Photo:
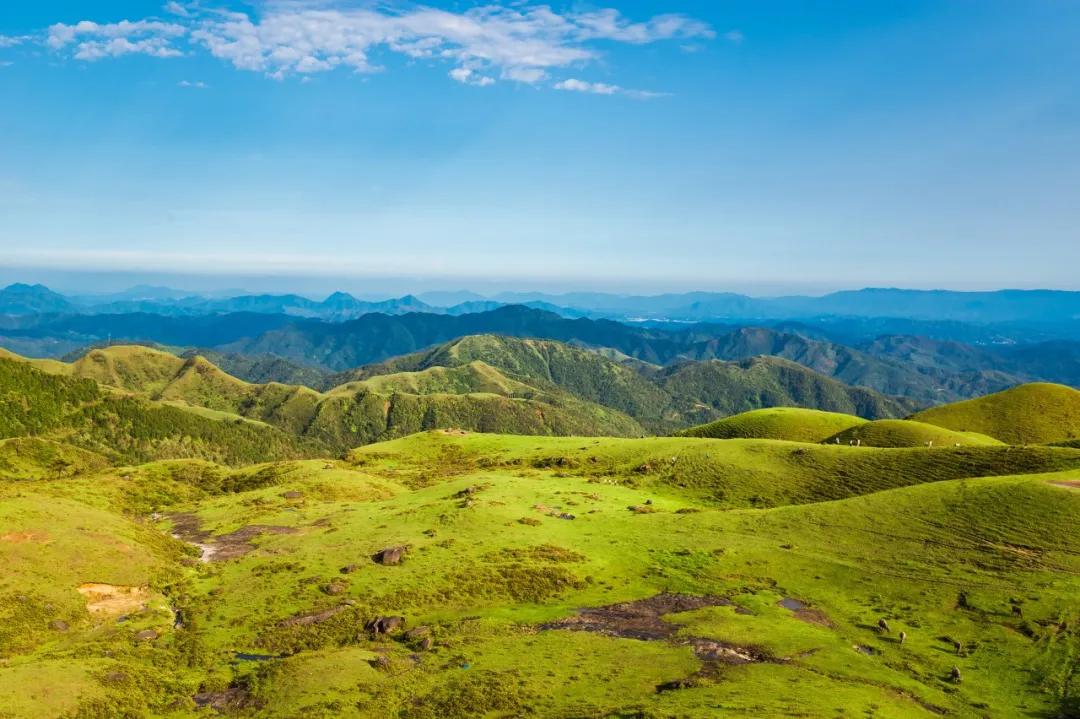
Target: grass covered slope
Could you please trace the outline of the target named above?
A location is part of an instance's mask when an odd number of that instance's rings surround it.
[[[756,357],[731,363],[714,360],[676,365],[664,369],[656,377],[658,384],[673,397],[673,414],[684,421],[696,423],[760,408],[777,406],[798,407],[855,415],[870,419],[903,416],[915,406],[906,401],[886,396],[862,387],[851,387],[786,359],[775,357]]]
[[[824,440],[845,445],[855,440],[860,446],[893,448],[914,447],[942,447],[999,445],[1003,443],[988,436],[974,432],[960,432],[913,420],[877,420],[848,428]]]
[[[278,459],[326,454],[325,445],[300,439],[269,426],[233,419],[215,419],[136,396],[126,395],[101,387],[95,381],[46,373],[25,362],[0,358],[0,438],[33,437],[60,442],[104,455],[116,461],[141,462],[167,457],[197,457],[229,464],[249,463],[258,459]]]
[[[795,363],[778,358],[760,357],[737,362],[710,361],[682,363],[665,369],[639,362],[633,364],[558,342],[486,335],[464,337],[420,353],[403,356],[336,376],[339,381],[362,379],[372,383],[379,375],[433,371],[437,368],[461,369],[479,362],[494,368],[506,376],[538,388],[564,391],[582,400],[603,405],[629,415],[654,432],[665,433],[678,428],[761,407],[792,406],[849,413],[871,418],[904,416],[914,408],[913,404],[860,387],[849,387]]]
[[[816,443],[821,442],[845,430],[865,424],[866,420],[852,415],[789,407],[774,407],[766,409],[754,410],[679,432],[679,436],[721,439],[772,439]]]
[[[585,401],[555,387],[540,389],[509,378],[492,367],[477,362],[449,370],[441,368],[379,376],[319,392],[307,387],[278,384],[251,384],[230,376],[200,356],[184,358],[141,346],[114,346],[92,351],[72,364],[53,363],[49,368],[64,387],[110,387],[123,391],[111,394],[114,406],[148,399],[171,411],[174,417],[186,409],[188,415],[239,423],[245,433],[274,428],[292,437],[295,444],[316,446],[322,454],[339,453],[356,446],[434,428],[456,427],[477,431],[546,435],[591,435],[642,436],[645,432],[636,421],[614,409]]]
[[[193,718],[221,713],[263,718],[395,717],[410,719],[497,717],[874,717],[881,719],[1006,716],[1069,717],[1079,688],[1072,667],[1080,647],[1080,536],[1074,519],[1080,511],[1080,452],[1054,448],[977,447],[936,451],[833,447],[761,440],[549,438],[432,432],[358,449],[346,460],[272,463],[231,471],[203,462],[170,462],[36,482],[0,483],[0,521],[19,541],[0,540],[0,558],[11,571],[0,578],[8,652],[0,666],[0,707],[28,719],[60,716]],[[90,608],[102,598],[83,588],[88,582],[124,588],[125,618]],[[784,499],[776,485],[786,476],[787,498],[815,502],[752,510],[754,490]],[[405,626],[377,636],[363,627],[378,618],[402,617]],[[399,564],[379,564],[371,556],[395,546],[407,547]],[[1018,476],[971,479],[988,468],[1002,474],[1027,466]],[[700,491],[706,487],[731,489],[723,503]],[[898,473],[911,485],[865,495],[888,487]],[[16,597],[34,587],[30,603]],[[183,551],[169,532],[190,543]]]
[[[356,449],[347,456],[356,466],[383,465],[394,467],[394,478],[411,486],[437,481],[441,471],[461,473],[480,470],[545,471],[637,488],[661,495],[691,499],[700,505],[721,509],[782,506],[834,500],[916,484],[985,476],[1055,472],[1080,468],[1080,451],[1068,448],[987,446],[934,449],[873,449],[831,445],[816,445],[770,440],[716,440],[678,437],[638,439],[594,438],[532,438],[432,432]]]
[[[1061,385],[1042,383],[1029,383],[988,396],[933,408],[915,414],[912,419],[963,432],[978,432],[1011,444],[1062,442],[1080,438],[1080,391]]]

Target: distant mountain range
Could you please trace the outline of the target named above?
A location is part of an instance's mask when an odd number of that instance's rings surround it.
[[[630,296],[600,293],[501,293],[488,298],[471,292],[436,292],[375,301],[362,300],[344,292],[335,292],[321,301],[294,294],[270,295],[201,296],[161,287],[141,287],[122,293],[97,297],[65,297],[41,285],[14,284],[0,291],[0,316],[50,313],[113,314],[140,312],[174,316],[186,316],[241,312],[254,312],[341,321],[371,313],[398,314],[417,312],[453,315],[480,312],[511,304],[553,311],[568,317],[608,318],[631,321],[700,322],[709,321],[782,320],[830,317],[994,324],[1029,323],[1080,328],[1080,292],[1044,290],[1007,290],[984,292],[933,291],[871,288],[813,296],[758,298],[732,293],[696,292],[647,296]]]
[[[630,325],[609,320],[567,319],[554,313],[518,306],[506,306],[492,311],[460,315],[415,313],[393,316],[375,312],[343,323],[251,312],[187,317],[171,317],[142,313],[107,315],[48,315],[13,319],[10,328],[0,331],[0,344],[26,355],[28,348],[54,348],[50,356],[62,356],[85,346],[110,342],[147,343],[177,348],[197,348],[243,379],[260,382],[273,381],[323,386],[328,375],[424,350],[465,336],[483,334],[554,340],[606,353],[610,356],[662,368],[689,361],[741,361],[761,356],[784,358],[845,384],[908,399],[922,407],[981,395],[1028,381],[1049,381],[1080,385],[1080,342],[1060,341],[1028,345],[981,346],[909,335],[889,335],[849,344],[831,341],[814,329],[795,324],[782,329],[708,324],[671,327]]]
[[[372,303],[338,292],[319,302],[296,295],[240,295],[228,297],[186,297],[165,288],[139,288],[96,304],[85,298],[68,298],[40,285],[13,285],[0,291],[0,345],[26,356],[52,357],[77,356],[85,347],[119,342],[149,344],[202,353],[236,376],[251,382],[280,382],[326,389],[332,375],[417,352],[473,334],[551,340],[597,351],[620,361],[642,363],[657,373],[688,362],[740,362],[763,356],[788,360],[844,384],[907,400],[922,407],[983,395],[1026,382],[1046,380],[1080,387],[1080,341],[1070,338],[1069,328],[1080,323],[1066,317],[1079,292],[1037,292],[964,293],[869,290],[810,298],[757,299],[704,293],[638,298],[598,294],[502,296],[548,307],[550,299],[593,305],[596,311],[629,311],[647,300],[660,308],[678,308],[683,301],[746,312],[764,305],[845,310],[864,302],[863,312],[895,312],[904,301],[911,312],[929,314],[932,305],[940,308],[937,314],[996,317],[999,325],[952,319],[917,319],[883,316],[843,316],[727,322],[635,322],[579,316],[586,311],[508,305],[462,293],[444,293],[427,299],[459,303],[440,309],[415,296]],[[1014,319],[1044,312],[1038,322]]]

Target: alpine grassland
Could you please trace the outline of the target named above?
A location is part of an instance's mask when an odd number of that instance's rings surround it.
[[[7,719],[398,717],[403,719],[685,717],[1076,717],[1080,647],[1080,447],[1010,441],[1003,433],[797,408],[754,409],[674,436],[597,436],[593,433],[644,435],[632,415],[668,406],[658,393],[637,394],[635,377],[596,363],[571,380],[563,349],[525,344],[528,353],[496,366],[463,350],[454,362],[410,358],[355,374],[329,389],[241,382],[204,360],[138,348],[108,348],[67,364],[0,359],[0,717]]]

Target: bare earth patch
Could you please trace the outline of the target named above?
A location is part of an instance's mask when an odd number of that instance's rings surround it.
[[[240,557],[254,550],[253,539],[265,534],[291,534],[296,532],[295,528],[272,525],[249,525],[229,533],[216,536],[202,529],[200,520],[196,515],[187,513],[169,515],[174,525],[172,536],[199,548],[201,553],[200,559],[204,562],[223,561]]]
[[[651,641],[664,641],[690,647],[705,666],[702,675],[722,664],[744,664],[772,660],[765,652],[755,647],[739,646],[710,639],[678,636],[679,625],[666,622],[664,616],[715,606],[735,606],[729,599],[664,593],[647,599],[601,607],[580,609],[577,615],[542,625],[541,630],[561,629],[592,632],[614,637]]]
[[[30,542],[41,543],[48,542],[49,536],[46,532],[31,531],[27,532],[17,532],[0,534],[0,542],[21,543]]]
[[[828,628],[834,628],[834,624],[822,610],[809,607],[802,601],[789,597],[785,597],[779,603],[780,606],[792,611],[794,617],[798,620]]]
[[[1054,481],[1050,484],[1067,488],[1076,489],[1080,489],[1080,480],[1063,480],[1059,481]]]
[[[141,587],[95,583],[86,583],[75,588],[85,598],[88,612],[96,617],[113,617],[140,611],[145,607],[151,596],[149,590],[145,587]]]

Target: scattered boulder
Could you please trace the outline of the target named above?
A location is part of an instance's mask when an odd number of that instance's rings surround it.
[[[664,682],[656,687],[656,693],[661,693],[692,688],[698,685],[694,678],[688,678]]]
[[[135,639],[141,641],[152,641],[158,638],[158,633],[154,630],[150,629],[146,629],[139,632],[135,634]]]
[[[407,551],[407,546],[397,546],[383,549],[372,555],[372,560],[377,563],[387,566],[392,566],[400,564],[404,557]]]
[[[68,623],[62,620],[56,619],[58,620],[53,620],[50,624],[50,628],[56,631],[63,632],[68,631],[69,627]]]
[[[285,491],[281,496],[288,500],[296,500],[301,499],[305,496],[301,491],[295,490]]]
[[[425,638],[431,636],[431,629],[427,626],[419,626],[405,632],[404,635],[405,639],[411,641]]]
[[[341,574],[351,574],[356,572],[360,570],[361,565],[353,563],[355,564],[350,564],[343,567],[339,570]]]
[[[322,586],[322,590],[325,594],[333,596],[343,594],[347,589],[347,585],[339,580],[334,582],[331,582]]]
[[[365,625],[365,629],[375,635],[383,635],[390,634],[404,626],[406,621],[403,616],[381,616],[370,621]]]

